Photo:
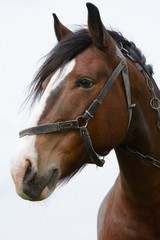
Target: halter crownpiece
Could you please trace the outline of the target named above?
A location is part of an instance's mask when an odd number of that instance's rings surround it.
[[[135,105],[131,103],[130,83],[129,80],[128,69],[127,64],[125,58],[119,49],[116,46],[116,51],[117,55],[121,60],[120,62],[113,72],[97,97],[91,104],[87,110],[85,111],[83,115],[77,117],[77,119],[73,120],[59,122],[47,124],[40,125],[22,130],[19,134],[21,138],[27,135],[33,135],[44,134],[61,132],[70,130],[74,130],[79,129],[81,135],[83,139],[84,144],[92,162],[93,163],[97,165],[102,167],[105,162],[104,160],[104,156],[100,156],[94,149],[93,146],[87,127],[90,118],[94,117],[94,114],[103,101],[106,95],[121,72],[122,72],[122,77],[123,79],[126,96],[127,104],[128,106],[129,118],[127,131],[128,129],[131,121],[132,115],[132,109]]]

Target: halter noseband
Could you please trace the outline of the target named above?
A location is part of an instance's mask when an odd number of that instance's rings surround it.
[[[101,104],[104,98],[117,78],[120,73],[122,72],[122,76],[125,90],[128,109],[129,115],[128,128],[131,122],[132,112],[131,98],[130,85],[127,64],[125,58],[117,46],[116,48],[117,55],[121,60],[120,62],[113,72],[97,97],[91,104],[87,110],[85,111],[83,115],[77,117],[77,119],[73,120],[59,122],[47,124],[40,125],[33,127],[25,129],[19,132],[20,137],[22,137],[28,135],[34,135],[52,133],[57,132],[61,132],[71,130],[79,129],[81,135],[83,139],[84,144],[92,162],[93,163],[97,165],[102,167],[105,162],[104,157],[99,155],[94,149],[92,143],[87,127],[89,120],[93,117],[95,112],[97,109]]]

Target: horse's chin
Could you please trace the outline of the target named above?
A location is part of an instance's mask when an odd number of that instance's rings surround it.
[[[47,188],[49,187],[47,185],[42,191],[38,199],[34,200],[35,199],[30,199],[30,201],[41,201],[46,199],[51,195],[54,190],[55,190],[56,186],[55,186],[51,189]]]
[[[18,196],[25,200],[36,202],[37,201],[42,201],[48,198],[54,190],[55,188],[52,189],[52,191],[46,186],[42,191],[40,195],[39,196],[35,198],[30,196],[29,195],[24,193],[24,192],[20,190],[16,190],[18,195],[20,195]]]
[[[46,199],[49,198],[49,197],[55,189],[57,187],[55,186],[51,188],[53,189],[49,189],[49,188],[47,185],[42,191],[38,197],[34,197],[29,194],[24,193],[23,189],[21,192],[21,190],[17,190],[17,193],[22,199],[30,201],[41,201]]]

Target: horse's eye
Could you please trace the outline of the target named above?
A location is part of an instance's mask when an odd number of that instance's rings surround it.
[[[76,86],[82,88],[91,88],[94,84],[93,80],[83,77],[83,78],[78,79],[76,83]]]

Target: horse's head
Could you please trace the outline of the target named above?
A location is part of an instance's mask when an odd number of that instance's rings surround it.
[[[57,184],[67,178],[72,176],[87,163],[94,163],[94,157],[96,165],[102,165],[103,161],[99,159],[99,155],[105,155],[119,144],[124,136],[128,125],[128,110],[124,85],[123,78],[127,71],[124,59],[121,59],[121,55],[118,51],[115,43],[108,32],[102,24],[98,9],[93,4],[87,4],[88,10],[88,30],[81,30],[73,33],[62,24],[54,14],[55,30],[58,41],[57,46],[53,49],[37,75],[35,79],[33,88],[35,96],[42,94],[39,104],[27,126],[27,129],[20,133],[20,138],[16,153],[13,158],[12,173],[13,178],[16,185],[17,193],[23,198],[33,200],[42,200],[49,196]]]

